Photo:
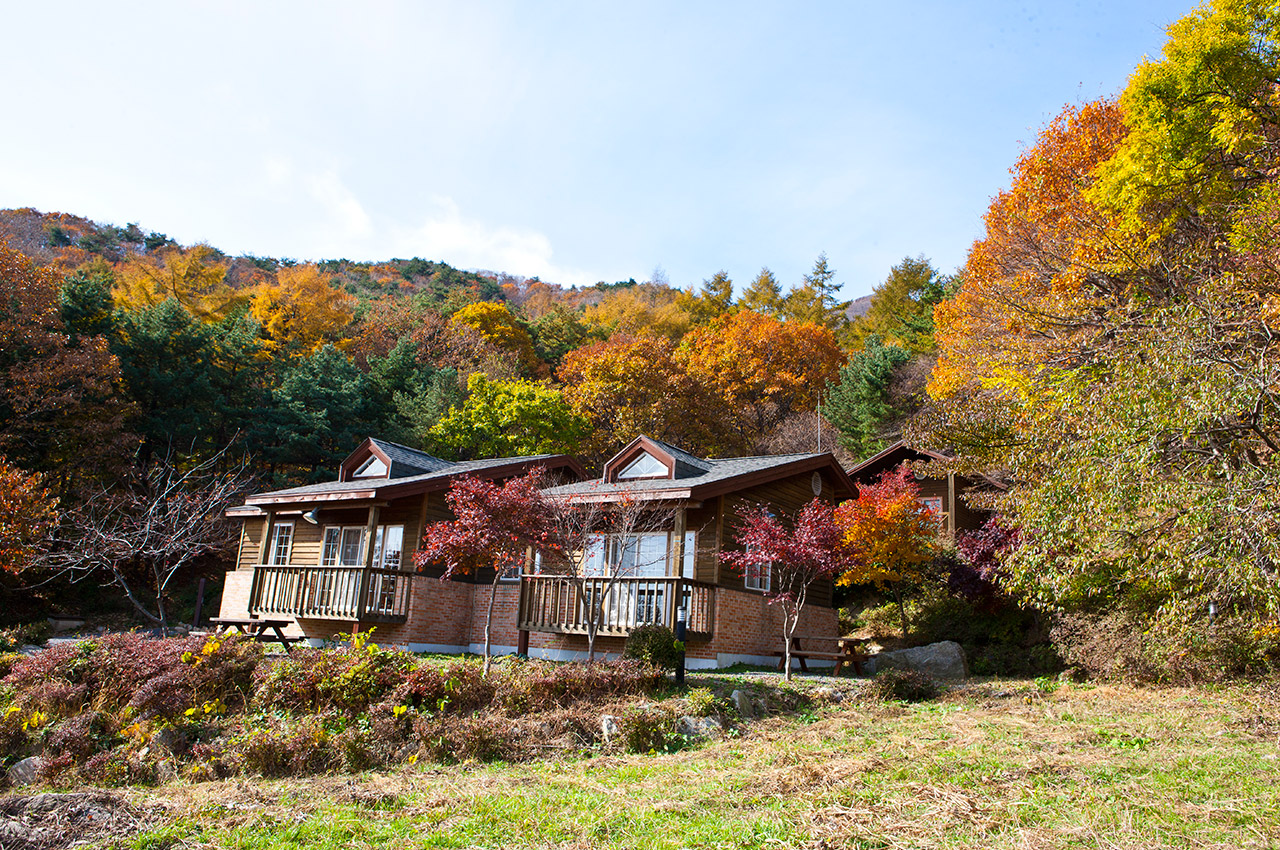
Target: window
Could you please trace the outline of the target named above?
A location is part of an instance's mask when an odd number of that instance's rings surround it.
[[[374,569],[398,570],[401,564],[402,556],[404,525],[400,525],[378,526],[375,539],[375,545],[372,564]]]
[[[942,497],[921,497],[920,501],[931,513],[934,520],[940,528],[943,526],[946,515],[943,510],[943,501]]]
[[[669,471],[665,464],[646,452],[641,454],[638,458],[630,463],[617,474],[617,479],[632,479],[668,477]]]
[[[326,527],[324,537],[321,566],[363,567],[362,555],[365,527],[350,527]],[[399,570],[402,564],[404,525],[378,526],[375,532],[372,566],[376,569]]]
[[[361,555],[364,527],[327,527],[325,532],[321,566],[336,566],[355,567],[362,566]]]
[[[388,473],[388,469],[385,463],[375,455],[364,462],[353,474],[353,478],[375,478],[386,477]]]
[[[696,578],[696,532],[689,531],[685,535],[682,569],[681,573],[684,578],[692,580]]]
[[[289,563],[294,526],[292,522],[277,523],[273,528],[272,542],[269,555],[269,564],[274,565],[285,565]]]
[[[746,589],[767,592],[771,589],[771,582],[772,562],[747,567],[744,576],[744,585]]]

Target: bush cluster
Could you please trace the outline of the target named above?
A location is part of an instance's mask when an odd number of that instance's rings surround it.
[[[666,626],[655,624],[641,626],[632,630],[625,642],[623,653],[624,658],[637,660],[666,670],[675,669],[684,650],[683,644],[677,640],[673,631]]]
[[[634,659],[585,665],[508,660],[484,677],[480,663],[462,660],[444,664],[377,647],[364,636],[333,649],[299,648],[286,657],[265,657],[260,644],[238,636],[159,639],[129,633],[63,645],[12,660],[0,681],[0,770],[28,755],[42,755],[46,780],[56,783],[138,784],[176,776],[199,780],[246,774],[276,777],[339,770],[362,770],[404,761],[516,760],[535,757],[553,740],[565,746],[590,746],[599,742],[599,706],[650,692],[664,679],[661,668]]]
[[[913,670],[892,668],[881,671],[861,689],[860,696],[865,699],[881,701],[894,701],[919,702],[934,699],[940,694],[940,685],[926,674]]]
[[[1134,614],[1115,612],[1104,615],[1077,614],[1060,617],[1052,629],[1053,645],[1065,663],[1097,679],[1155,683],[1190,684],[1219,682],[1233,677],[1255,675],[1273,675],[1280,670],[1280,628],[1235,617],[1222,617],[1211,623],[1172,615],[1165,617],[1141,617]]]

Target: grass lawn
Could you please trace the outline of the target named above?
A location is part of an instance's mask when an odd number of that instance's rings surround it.
[[[590,757],[514,765],[407,765],[396,772],[273,781],[235,780],[124,791],[129,802],[145,813],[146,830],[123,841],[127,847],[308,848],[976,848],[1280,847],[1280,694],[1257,686],[1202,690],[1063,685],[1044,693],[1031,682],[985,682],[957,690],[934,702],[913,705],[844,703],[804,716],[757,721],[740,735],[671,754]]]

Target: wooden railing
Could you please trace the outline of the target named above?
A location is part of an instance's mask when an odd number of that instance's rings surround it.
[[[713,634],[715,613],[715,585],[674,577],[624,577],[615,579],[595,577],[578,580],[556,575],[526,575],[521,578],[518,620],[520,630],[586,635],[590,602],[599,604],[598,635],[625,636],[638,626],[655,623],[675,628],[677,609],[683,607],[686,615],[687,640],[709,640]]]
[[[256,615],[289,615],[306,618],[364,621],[401,622],[407,617],[413,574],[403,571],[337,566],[256,565],[249,605],[250,613]]]

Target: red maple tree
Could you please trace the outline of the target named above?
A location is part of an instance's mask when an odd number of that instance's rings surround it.
[[[833,507],[816,498],[801,509],[793,528],[789,530],[764,504],[740,511],[742,526],[735,539],[741,550],[721,553],[722,561],[746,575],[769,575],[768,588],[765,594],[770,603],[780,605],[783,614],[784,668],[787,680],[791,678],[791,648],[794,633],[806,602],[809,589],[817,581],[836,577],[851,568],[850,551],[845,542],[845,531],[836,521]]]

